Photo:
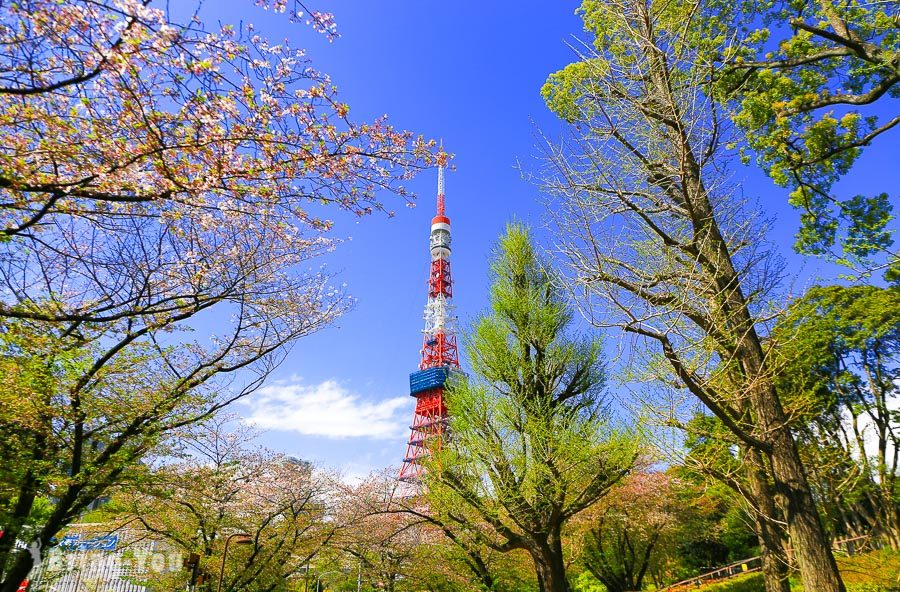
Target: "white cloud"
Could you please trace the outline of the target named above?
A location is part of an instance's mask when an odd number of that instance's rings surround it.
[[[316,385],[304,385],[295,381],[265,386],[246,399],[245,403],[250,409],[249,415],[244,415],[244,421],[264,429],[291,431],[310,436],[322,436],[334,438],[363,437],[390,439],[402,438],[405,432],[404,418],[397,412],[401,410],[411,410],[409,397],[397,397],[378,401],[367,399],[349,391],[332,379]]]

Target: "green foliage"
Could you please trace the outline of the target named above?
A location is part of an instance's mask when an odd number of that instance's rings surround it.
[[[853,363],[853,357],[881,350],[888,357],[882,361],[886,364],[900,342],[900,289],[894,288],[885,289],[874,286],[828,286],[813,288],[800,300],[793,304],[785,318],[780,322],[773,335],[777,347],[772,352],[781,358],[784,368],[779,374],[779,385],[786,396],[795,401],[802,397],[808,402],[819,400],[810,412],[814,415],[821,413],[824,405],[838,405],[837,396],[842,393],[852,396],[867,378],[861,375],[863,368]],[[887,380],[891,373],[890,368],[882,367],[878,370]]]
[[[118,359],[101,370],[92,372],[89,381],[82,379],[92,364],[96,349],[72,339],[63,339],[51,332],[39,332],[28,323],[6,321],[0,331],[0,439],[0,523],[10,532],[19,532],[23,539],[30,540],[55,512],[54,504],[65,488],[71,487],[84,494],[78,498],[78,511],[92,500],[97,485],[124,472],[135,450],[156,442],[151,433],[110,454],[109,445],[123,429],[116,421],[123,413],[111,399],[132,387],[136,405],[143,391],[124,375],[139,364],[144,354],[134,349],[124,351]],[[143,377],[136,373],[131,380],[141,381]],[[0,549],[0,560],[6,559]]]
[[[888,225],[893,208],[886,193],[841,199],[832,194],[832,186],[852,168],[866,146],[899,122],[888,117],[874,105],[898,94],[900,37],[896,24],[896,11],[888,4],[854,2],[838,4],[825,0],[795,0],[788,2],[765,1],[747,1],[732,26],[741,34],[723,51],[724,67],[717,73],[718,95],[734,109],[734,121],[746,134],[747,146],[776,184],[790,189],[789,203],[801,210],[801,223],[795,246],[800,253],[829,256],[843,264],[857,266],[886,251],[893,243]],[[717,2],[723,12],[731,12],[734,2]]]
[[[198,415],[197,406],[212,399],[209,391],[198,385],[184,385],[171,369],[160,363],[162,355],[153,343],[136,341],[115,346],[90,333],[87,323],[76,334],[58,332],[36,322],[5,320],[0,327],[0,458],[0,524],[9,536],[0,540],[0,566],[31,557],[9,546],[13,540],[32,541],[38,538],[44,546],[114,484],[139,479],[139,459],[162,441],[162,435],[174,425]],[[170,359],[175,365],[188,354],[173,353]]]
[[[854,415],[865,412],[874,415],[873,420],[887,427],[897,419],[892,416],[890,400],[897,397],[897,357],[900,352],[900,288],[881,288],[874,286],[828,286],[813,288],[801,299],[794,303],[773,332],[773,354],[779,362],[778,386],[785,396],[785,400],[799,416],[799,426],[812,421],[841,421],[836,415],[847,409]]]
[[[525,227],[511,224],[495,251],[491,269],[490,311],[476,323],[467,347],[473,376],[456,376],[446,394],[451,437],[431,458],[427,480],[431,505],[450,510],[457,522],[476,532],[475,536],[496,550],[526,549],[531,555],[539,573],[554,580],[553,589],[568,585],[557,578],[562,570],[561,530],[564,523],[593,504],[627,473],[634,460],[637,446],[633,436],[612,428],[602,400],[604,373],[599,340],[570,335],[572,314],[550,270],[540,261]]]
[[[573,592],[607,592],[606,588],[588,571],[584,571],[574,578],[572,584]]]
[[[605,100],[614,100],[621,90],[610,88],[602,82],[603,78],[631,68],[644,69],[644,56],[634,50],[634,43],[630,37],[633,28],[627,11],[602,0],[584,0],[577,11],[584,23],[584,30],[591,34],[593,51],[579,60],[550,75],[540,92],[550,110],[569,123],[586,122],[602,113],[598,110],[599,103]],[[678,0],[671,2],[651,2],[649,7],[656,31],[681,31],[686,28],[691,32],[686,35],[666,35],[666,43],[675,52],[710,56],[718,53],[720,48],[730,36],[729,21],[734,17],[727,11],[727,5],[709,5],[691,0]],[[671,72],[677,82],[684,82],[706,72],[707,65],[701,60],[696,62],[695,67]]]
[[[824,520],[836,536],[850,536],[865,533],[884,536],[892,546],[900,542],[900,521],[895,510],[900,497],[897,485],[897,462],[891,450],[900,442],[897,403],[900,392],[900,288],[882,288],[874,286],[826,286],[812,288],[805,296],[794,303],[773,331],[771,350],[778,388],[794,419],[794,430],[822,508]]]

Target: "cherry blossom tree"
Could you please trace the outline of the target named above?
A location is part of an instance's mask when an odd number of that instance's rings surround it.
[[[368,124],[353,123],[328,76],[313,69],[303,51],[269,43],[249,26],[239,30],[229,25],[208,32],[196,18],[186,24],[171,23],[165,12],[144,1],[60,3],[50,0],[5,4],[0,15],[0,150],[0,234],[6,237],[0,250],[0,272],[4,286],[0,315],[68,323],[85,322],[113,323],[124,318],[155,326],[229,297],[238,260],[257,257],[251,266],[269,277],[333,246],[322,234],[332,225],[324,216],[331,206],[361,215],[386,208],[376,197],[383,188],[409,198],[400,182],[430,162],[429,144],[390,127],[383,118]],[[258,245],[265,245],[265,260],[259,261]],[[330,23],[324,15],[316,15],[314,23]]]
[[[362,216],[377,211],[389,212],[379,195],[390,192],[411,203],[403,182],[431,163],[434,144],[393,129],[383,118],[366,124],[353,122],[328,76],[314,69],[302,50],[271,43],[249,26],[208,29],[197,16],[179,22],[148,0],[29,0],[0,4],[0,270],[0,354],[15,373],[10,392],[36,392],[27,401],[13,396],[0,398],[4,436],[18,456],[3,459],[3,497],[0,501],[0,591],[15,590],[31,567],[31,556],[13,549],[16,537],[46,544],[106,489],[128,477],[130,468],[171,431],[205,418],[257,388],[295,340],[329,324],[350,304],[324,273],[310,270],[310,260],[332,249],[330,211]],[[330,16],[279,0],[257,4],[304,19],[326,36],[336,34]],[[34,521],[35,504],[53,499],[49,513]],[[190,333],[202,320],[214,334],[193,338]]]
[[[591,525],[584,554],[584,561],[590,572],[611,592],[621,592],[641,589],[645,578],[660,560],[659,550],[665,545],[667,537],[671,536],[679,519],[673,481],[668,474],[660,472],[639,472],[632,475],[589,512],[587,519]]]
[[[225,541],[230,534],[248,534],[252,542],[239,551],[229,553],[222,590],[267,591],[279,589],[292,578],[299,577],[340,526],[327,518],[337,486],[335,477],[303,461],[268,451],[250,444],[254,434],[222,417],[207,423],[182,440],[178,456],[154,468],[139,487],[127,486],[114,497],[112,505],[123,513],[120,517],[141,525],[150,535],[164,540],[187,556],[192,552],[200,555],[199,572],[216,576],[222,561]],[[188,572],[148,574],[149,580],[141,582],[152,590],[182,589],[187,584]],[[216,579],[208,577],[198,590],[214,590]]]
[[[363,585],[391,591],[414,590],[487,590],[503,592],[533,587],[535,582],[527,555],[505,555],[488,548],[467,525],[458,519],[462,508],[436,507],[423,496],[406,497],[408,491],[396,477],[396,468],[370,474],[362,483],[344,488],[336,521],[343,526],[328,546],[332,549],[330,561],[323,558],[316,562],[329,569],[343,570],[354,585],[359,574]]]

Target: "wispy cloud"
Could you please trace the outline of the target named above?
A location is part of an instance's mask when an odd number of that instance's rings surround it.
[[[329,380],[316,385],[305,385],[297,381],[275,384],[263,387],[244,402],[250,409],[250,414],[244,414],[244,421],[264,429],[291,431],[310,436],[322,436],[336,438],[361,437],[393,439],[403,436],[405,425],[399,411],[410,406],[409,397],[398,397],[381,400],[365,398],[342,387],[337,381]]]

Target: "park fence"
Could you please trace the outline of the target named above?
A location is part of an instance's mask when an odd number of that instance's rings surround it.
[[[760,555],[746,559],[741,560],[720,568],[683,580],[662,588],[659,592],[684,592],[703,585],[731,578],[740,575],[760,571],[762,567],[762,561]],[[834,541],[832,545],[833,550],[848,555],[853,555],[872,549],[873,541],[869,535],[863,535]],[[791,549],[787,549],[788,555],[788,561],[792,561]]]

